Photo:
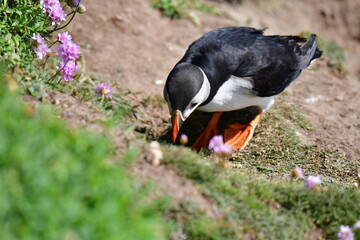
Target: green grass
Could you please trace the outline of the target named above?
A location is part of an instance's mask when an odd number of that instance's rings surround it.
[[[305,239],[319,230],[325,239],[335,239],[340,225],[353,225],[360,217],[360,210],[357,206],[360,199],[360,191],[344,186],[353,182],[358,166],[346,161],[340,153],[304,143],[295,132],[316,132],[298,106],[281,99],[262,119],[249,146],[243,151],[232,155],[230,168],[221,168],[211,160],[211,156],[195,153],[180,147],[163,147],[165,157],[164,165],[193,181],[203,195],[217,205],[219,211],[210,217],[193,202],[184,202],[176,209],[168,207],[165,201],[155,200],[149,196],[150,189],[134,187],[138,184],[126,174],[128,164],[136,158],[137,152],[130,148],[121,165],[112,161],[114,149],[109,139],[84,132],[69,131],[46,108],[37,113],[32,113],[8,90],[0,90],[0,114],[7,117],[0,118],[0,188],[4,189],[0,203],[0,221],[4,227],[0,230],[0,239],[43,239],[66,238],[95,239],[167,239],[171,227],[160,219],[160,214],[189,239],[213,240],[228,239]],[[290,182],[288,176],[295,165],[302,167],[306,174],[320,174],[325,181],[320,191],[307,191],[301,182]],[[59,85],[57,89],[92,100],[93,90],[99,80],[95,78],[82,79],[77,85],[81,86],[78,91],[70,85]],[[132,109],[130,104],[116,98],[108,102],[112,109],[105,109],[114,124],[122,121],[113,114],[124,115],[118,108]],[[150,105],[164,104],[162,99],[156,97],[143,100]],[[339,184],[330,184],[332,178]]]
[[[303,169],[307,175],[314,174],[322,175],[324,180],[328,182],[333,181],[351,185],[355,181],[355,177],[360,166],[355,162],[347,160],[344,155],[337,151],[305,143],[301,139],[298,135],[299,131],[303,134],[305,139],[308,131],[317,132],[306,119],[298,106],[287,102],[283,99],[280,99],[271,110],[267,112],[259,124],[252,140],[244,150],[233,155],[231,159],[233,166],[245,170],[262,174],[271,178],[287,178],[290,170],[297,165]]]
[[[16,0],[12,1],[2,1],[0,8],[0,61],[6,61],[11,68],[21,67],[20,68],[35,70],[28,66],[34,59],[33,52],[31,48],[30,39],[34,33],[37,33],[48,36],[49,35],[46,28],[52,24],[42,12],[40,5],[29,0]]]
[[[106,120],[105,119],[106,126],[124,125],[124,119],[129,116],[134,114],[136,111],[136,107],[132,105],[127,98],[131,91],[123,89],[119,87],[118,83],[112,80],[108,80],[104,81],[100,77],[93,73],[87,74],[84,73],[75,80],[71,82],[66,82],[62,81],[58,84],[51,85],[47,87],[57,91],[66,93],[70,95],[76,96],[84,101],[92,103],[93,107],[98,110],[102,110]],[[105,82],[109,84],[112,89],[113,89],[112,98],[105,98],[103,101],[96,91],[97,86],[101,83],[105,83]]]
[[[110,140],[100,136],[86,132],[70,131],[46,107],[34,112],[31,107],[24,105],[16,94],[7,89],[7,82],[0,75],[0,116],[0,178],[1,197],[0,202],[0,239],[37,239],[165,239],[169,229],[167,224],[162,221],[159,215],[164,207],[159,201],[148,199],[148,190],[135,184],[134,180],[128,176],[126,167],[112,161],[114,149]],[[130,149],[123,162],[130,162],[136,157],[137,153]]]
[[[347,187],[354,182],[359,165],[349,161],[339,152],[304,143],[297,133],[317,132],[309,123],[299,107],[281,99],[264,117],[257,128],[253,139],[245,150],[231,155],[230,168],[224,169],[213,162],[210,156],[194,153],[179,147],[164,147],[165,166],[192,180],[202,194],[217,205],[219,211],[210,217],[193,202],[182,202],[177,209],[169,208],[164,199],[154,200],[149,193],[153,190],[140,185],[127,174],[129,165],[139,153],[131,147],[122,161],[114,161],[114,146],[110,139],[86,132],[70,131],[45,107],[34,113],[29,106],[24,105],[15,94],[2,87],[0,91],[0,180],[1,195],[0,202],[0,239],[167,239],[172,228],[160,218],[165,218],[183,232],[187,239],[306,239],[319,229],[325,239],[335,239],[340,225],[352,225],[359,219],[360,210],[357,206],[360,200],[360,191]],[[12,21],[25,20],[16,28],[11,28],[4,22],[0,46],[4,51],[0,57],[11,63],[11,68],[17,76],[22,89],[37,97],[44,97],[44,81],[55,71],[48,67],[36,71],[29,63],[33,58],[30,44],[20,45],[28,40],[33,32],[45,32],[44,23],[32,26],[27,20],[33,13],[29,11],[22,15],[15,12],[6,12],[4,7],[1,17]],[[99,105],[110,120],[102,123],[106,126],[125,128],[124,119],[127,113],[136,113],[136,108],[123,96],[128,93],[118,88],[113,99],[102,101],[96,97],[95,88],[102,80],[95,76],[82,76],[75,79],[76,84],[53,81],[50,85],[56,90],[68,93]],[[197,24],[201,23],[193,10],[211,13],[218,11],[196,0],[160,0],[152,2],[164,15],[173,18],[188,17]],[[319,38],[319,48],[324,50],[324,58],[328,66],[342,75],[346,73],[344,51],[334,42]],[[302,167],[306,174],[319,174],[325,182],[319,192],[306,190],[301,182],[289,182],[290,170],[296,165]],[[151,97],[144,100],[146,104],[156,106],[165,104],[163,98]],[[6,81],[0,77],[0,85],[7,86]],[[35,7],[28,1],[24,9]],[[116,88],[115,82],[110,82],[111,87]]]
[[[195,10],[212,14],[218,14],[219,10],[215,7],[211,7],[204,3],[200,0],[153,0],[151,4],[153,8],[159,9],[162,13],[165,16],[173,19],[187,17],[193,21],[195,25],[200,25],[200,20],[196,14],[192,11]]]
[[[299,106],[280,98],[272,109],[264,116],[256,130],[254,137],[248,146],[242,151],[233,153],[230,159],[230,167],[225,169],[214,163],[211,156],[204,153],[199,155],[186,149],[176,147],[164,148],[165,156],[165,164],[182,175],[194,181],[204,196],[215,201],[219,209],[222,213],[220,218],[216,216],[209,217],[202,212],[191,207],[192,211],[180,209],[178,214],[182,216],[185,211],[185,218],[177,221],[183,222],[184,230],[189,239],[305,239],[320,233],[324,239],[335,239],[340,225],[347,225],[351,226],[359,219],[360,211],[357,205],[360,199],[360,192],[350,186],[356,181],[356,175],[360,165],[355,162],[348,161],[343,155],[336,151],[308,144],[302,141],[298,134],[300,131],[305,137],[308,132],[316,133],[316,129],[308,121]],[[320,175],[324,182],[318,191],[307,190],[301,181],[290,182],[290,172],[296,165],[304,169],[306,175]],[[210,226],[211,230],[206,230]]]
[[[214,199],[223,215],[221,219],[214,217],[204,218],[204,214],[193,212],[198,217],[192,217],[190,221],[197,224],[185,225],[185,231],[187,235],[195,237],[189,239],[243,239],[247,237],[252,237],[256,239],[304,239],[317,229],[323,229],[325,239],[336,239],[336,233],[340,225],[351,225],[355,223],[360,215],[360,210],[357,206],[360,199],[360,192],[354,189],[336,185],[327,185],[319,191],[311,191],[304,188],[303,183],[278,180],[265,180],[257,175],[231,168],[222,169],[209,158],[201,157],[192,152],[177,148],[165,149],[165,161],[168,167],[175,169],[178,173],[194,181],[205,196],[210,199]],[[207,226],[211,226],[212,231],[206,231]]]

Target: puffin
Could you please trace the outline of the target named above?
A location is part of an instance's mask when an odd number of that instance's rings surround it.
[[[192,148],[199,150],[207,147],[211,138],[217,135],[223,135],[224,143],[230,145],[233,150],[242,149],[248,144],[254,134],[254,130],[262,116],[274,103],[276,95],[282,92],[307,68],[317,59],[321,57],[322,51],[317,48],[317,37],[314,33],[307,38],[290,35],[285,36],[279,35],[264,35],[265,29],[257,29],[249,27],[223,27],[211,31],[205,34],[191,44],[183,56],[170,72],[165,83],[163,94],[170,112],[172,125],[171,140],[174,144],[179,138],[178,133],[184,122],[195,111],[212,113],[211,119],[207,123],[201,121],[197,123],[199,127],[205,124],[204,129],[194,142]],[[254,106],[257,110],[250,122],[240,124],[233,121],[222,130],[218,127],[220,119],[226,114],[227,119],[235,116],[227,113],[243,109]]]

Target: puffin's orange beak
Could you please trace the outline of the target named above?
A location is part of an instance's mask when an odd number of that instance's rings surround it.
[[[172,128],[173,126],[172,133],[172,142],[175,143],[180,128],[183,122],[183,119],[182,114],[179,110],[175,110],[172,115]]]

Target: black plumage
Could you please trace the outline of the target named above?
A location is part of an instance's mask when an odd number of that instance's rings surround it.
[[[283,91],[292,81],[298,77],[302,70],[309,66],[311,61],[321,56],[321,52],[316,46],[316,36],[312,34],[306,44],[300,47],[297,43],[306,41],[306,39],[296,36],[264,36],[262,30],[246,27],[226,27],[214,30],[206,34],[190,45],[184,56],[178,63],[191,63],[199,67],[204,71],[212,85],[209,97],[202,105],[204,105],[211,101],[219,87],[232,75],[237,77],[246,78],[252,81],[254,85],[252,92],[255,95],[262,97],[273,96]]]

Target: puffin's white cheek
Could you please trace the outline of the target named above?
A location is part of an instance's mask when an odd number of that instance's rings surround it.
[[[194,111],[195,111],[200,104],[198,103],[191,103],[191,105],[190,103],[184,111],[183,114],[184,118],[186,118]]]
[[[186,109],[183,113],[183,116],[185,119],[194,111],[190,109]]]

